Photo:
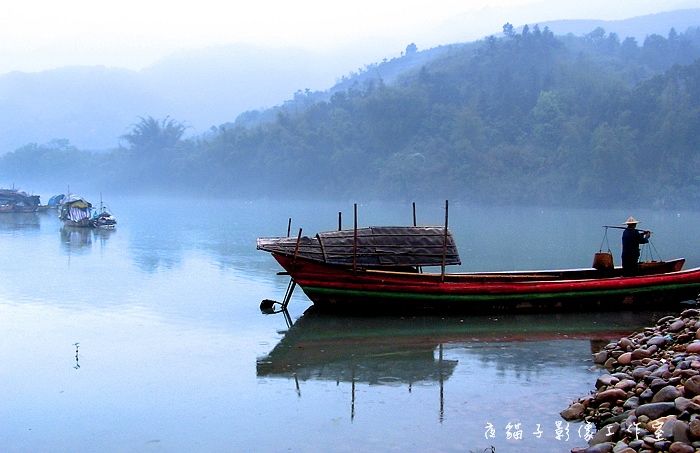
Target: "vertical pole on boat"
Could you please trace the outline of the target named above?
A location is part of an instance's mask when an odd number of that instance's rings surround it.
[[[446,259],[447,249],[448,227],[448,215],[449,209],[448,200],[446,200],[445,207],[445,222],[443,242],[443,252],[442,261],[441,278],[441,282],[444,282],[445,274]]]
[[[282,311],[286,311],[289,303],[291,299],[293,293],[296,286],[296,281],[292,278],[290,278],[290,283],[289,281],[288,287],[283,300],[281,304],[281,309]]]
[[[342,231],[342,212],[339,212],[338,215],[338,231]]]
[[[353,271],[354,275],[356,275],[357,267],[357,205],[355,202],[354,207],[354,225],[353,248]]]
[[[291,223],[292,221],[291,216],[288,220],[287,237],[290,237]]]
[[[296,264],[297,257],[299,249],[300,241],[302,233],[302,229],[300,227],[299,231],[298,236],[296,243],[294,255],[293,264]]]
[[[417,225],[416,207],[416,203],[414,202],[412,202],[413,222],[413,226],[416,227]],[[417,267],[419,273],[422,273],[422,267],[420,266]]]

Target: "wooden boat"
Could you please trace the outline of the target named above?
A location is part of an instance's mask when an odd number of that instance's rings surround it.
[[[115,229],[117,222],[115,218],[112,214],[107,208],[101,200],[100,202],[100,207],[98,211],[93,214],[91,221],[91,226],[95,228],[102,229]]]
[[[679,302],[696,298],[700,292],[700,268],[682,270],[685,259],[641,263],[636,275],[624,275],[620,267],[559,270],[460,273],[445,273],[445,265],[460,264],[456,246],[447,227],[379,227],[320,233],[313,237],[258,238],[257,248],[271,253],[291,278],[288,294],[282,304],[284,309],[297,283],[315,305],[325,310],[373,313],[391,313],[418,310],[477,313],[500,311],[572,311],[592,311],[630,309],[663,301]],[[441,266],[441,272],[421,272],[425,266]],[[260,309],[270,308],[272,301],[264,301]]]
[[[66,226],[86,228],[111,229],[115,229],[117,221],[101,200],[99,209],[94,210],[91,203],[76,195],[70,194],[63,198],[59,207],[59,219],[63,221]]]
[[[59,219],[63,221],[66,226],[77,227],[92,227],[92,204],[81,197],[71,194],[70,194],[64,198],[59,208]]]
[[[59,194],[51,197],[46,205],[39,205],[37,211],[42,212],[48,212],[54,210],[59,210],[62,204],[64,199],[66,198],[64,194]]]
[[[23,191],[12,189],[0,189],[0,212],[11,212],[28,213],[37,211],[40,201],[40,197],[36,195],[30,195]]]

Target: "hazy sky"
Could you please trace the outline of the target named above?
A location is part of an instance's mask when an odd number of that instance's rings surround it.
[[[453,0],[414,1],[355,0],[347,2],[306,0],[285,1],[269,0],[223,2],[219,0],[182,1],[124,0],[111,2],[90,0],[24,0],[5,4],[0,12],[0,74],[14,70],[35,71],[69,65],[102,65],[139,69],[176,50],[193,49],[217,44],[246,43],[277,47],[296,46],[322,51],[359,46],[403,45],[414,42],[421,48],[454,42],[471,41],[499,31],[506,21],[516,26],[558,19],[596,19],[615,20],[676,9],[700,7],[700,0],[588,0],[584,2],[569,0]],[[376,55],[376,60],[394,55]]]

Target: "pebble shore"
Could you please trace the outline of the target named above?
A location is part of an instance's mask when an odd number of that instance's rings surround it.
[[[591,394],[578,400],[560,414],[563,419],[570,422],[588,422],[596,425],[597,431],[586,446],[572,448],[571,453],[651,453],[655,452],[686,453],[700,452],[700,309],[687,309],[678,316],[667,316],[658,320],[656,325],[610,343],[594,356],[594,362],[605,367],[608,372],[599,377]]]

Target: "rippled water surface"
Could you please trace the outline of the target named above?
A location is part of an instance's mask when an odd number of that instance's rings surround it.
[[[590,392],[599,373],[590,362],[591,350],[651,322],[660,313],[645,313],[470,317],[337,317],[306,312],[311,302],[297,289],[291,302],[289,316],[260,314],[261,299],[282,299],[288,283],[271,256],[254,249],[257,236],[287,235],[288,217],[292,217],[292,231],[309,233],[337,228],[339,211],[347,228],[352,224],[352,204],[140,198],[108,200],[119,223],[115,231],[66,230],[52,213],[0,215],[0,452],[268,451],[333,452],[470,452],[495,451],[560,452],[584,444],[582,425],[564,423],[557,414],[573,400]],[[619,224],[632,214],[654,232],[653,243],[664,260],[684,255],[690,268],[700,265],[700,237],[693,227],[699,220],[696,213],[641,212],[482,208],[450,205],[450,223],[466,270],[588,267],[603,238],[602,224]],[[360,226],[412,223],[411,204],[374,204],[358,206]],[[418,207],[418,223],[440,225],[444,220],[443,205]],[[619,257],[619,235],[609,233],[610,246]]]

